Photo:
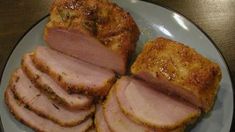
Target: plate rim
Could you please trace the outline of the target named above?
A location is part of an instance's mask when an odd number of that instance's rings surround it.
[[[221,49],[219,49],[219,48],[210,36],[197,24],[191,19],[188,17],[184,15],[178,11],[169,7],[165,5],[159,5],[158,3],[150,2],[152,1],[148,1],[138,0],[147,4],[151,4],[155,6],[158,6],[175,13],[181,16],[194,25],[202,34],[206,36],[206,37],[212,44],[215,48],[219,55],[225,63],[226,69],[228,72],[229,78],[232,86],[233,100],[233,107],[232,120],[230,124],[230,129],[228,130],[231,130],[233,125],[234,119],[234,91],[233,89],[235,85],[232,79],[232,77],[231,68],[229,66],[227,61],[222,53]],[[17,46],[18,46],[20,42],[33,28],[50,15],[50,13],[48,13],[48,14],[42,17],[29,27],[17,41],[14,45],[14,46],[7,57],[6,61],[3,67],[3,69],[0,73],[0,86],[1,84],[2,79],[3,75],[4,70],[5,71],[7,63],[8,63],[10,57],[15,50]],[[0,130],[4,132],[4,128],[1,122],[0,123]],[[0,122],[1,121],[1,119],[1,114],[0,117]]]

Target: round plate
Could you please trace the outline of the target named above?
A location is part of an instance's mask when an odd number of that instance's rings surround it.
[[[136,53],[138,54],[141,50],[144,44],[147,40],[162,36],[181,42],[197,50],[197,51],[211,60],[219,64],[221,68],[223,76],[220,85],[220,89],[212,112],[205,116],[192,130],[192,132],[229,132],[232,120],[233,112],[233,93],[232,84],[228,69],[226,64],[223,58],[216,48],[210,40],[204,33],[188,20],[181,15],[177,13],[162,7],[141,1],[135,0],[113,0],[118,4],[129,12],[133,16],[139,27],[141,31],[141,35],[138,43]],[[9,112],[4,102],[4,91],[7,86],[10,76],[13,71],[20,66],[20,61],[22,57],[25,53],[33,51],[34,48],[39,45],[46,45],[42,37],[43,33],[43,29],[45,25],[48,20],[47,16],[38,23],[28,32],[24,36],[18,43],[16,47],[9,58],[4,70],[2,77],[0,91],[0,113],[3,126],[4,130],[8,132],[14,132],[33,131],[21,123],[14,118]]]

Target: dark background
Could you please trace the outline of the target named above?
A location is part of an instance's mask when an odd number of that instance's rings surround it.
[[[235,0],[145,0],[170,9],[175,11],[183,15],[201,28],[212,40],[215,44],[220,50],[224,57],[227,62],[231,72],[233,83],[235,83]],[[8,57],[13,49],[17,42],[26,31],[35,23],[41,18],[48,14],[50,5],[53,0],[0,0],[0,74],[2,73],[3,69]],[[234,124],[230,132],[235,132]]]

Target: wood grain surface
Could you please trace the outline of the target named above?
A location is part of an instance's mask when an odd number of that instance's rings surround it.
[[[168,8],[178,12],[183,15],[189,19],[201,28],[214,42],[220,50],[225,58],[228,64],[231,71],[231,75],[234,83],[235,83],[235,0],[145,0]],[[44,16],[48,14],[50,5],[52,1],[50,0],[0,0],[0,73],[2,73],[3,69],[8,57],[19,39],[31,26]],[[235,131],[234,124],[233,126],[231,132]]]

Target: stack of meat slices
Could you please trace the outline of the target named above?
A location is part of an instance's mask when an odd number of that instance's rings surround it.
[[[184,131],[186,125],[193,123],[200,115],[200,110],[197,108],[189,104],[170,97],[157,91],[145,82],[129,77],[123,77],[118,80],[111,90],[102,108],[101,106],[98,106],[95,117],[95,124],[98,132],[112,131],[119,132],[125,131],[136,132],[179,132]]]
[[[95,106],[93,103],[93,98],[97,96],[104,96],[108,91],[115,79],[115,75],[112,71],[101,68],[76,59],[46,47],[40,46],[32,53],[25,54],[22,60],[21,67],[13,73],[7,89],[5,93],[5,100],[10,110],[15,116],[18,119],[27,125],[38,131],[87,131],[93,124],[92,116],[95,111]]]
[[[219,66],[215,63],[205,58],[194,50],[182,44],[165,38],[159,38],[155,40],[147,42],[141,54],[137,58],[131,68],[131,71],[134,77],[121,77],[115,84],[110,91],[105,101],[102,106],[97,106],[97,110],[95,116],[95,123],[97,131],[102,132],[110,131],[121,132],[127,131],[144,132],[148,131],[161,132],[178,132],[185,131],[184,129],[190,124],[194,124],[197,119],[204,113],[208,112],[212,109],[216,94],[217,94],[219,84],[221,77],[221,72]]]
[[[115,72],[119,74],[125,74],[128,60],[134,51],[140,33],[136,24],[130,14],[117,5],[106,0],[55,0],[51,8],[50,19],[45,28],[44,38],[50,48],[41,46],[37,47],[34,52],[24,55],[21,67],[13,73],[9,86],[5,93],[5,100],[8,105],[11,112],[22,122],[36,130],[41,131],[85,131],[92,126],[91,116],[94,114],[95,110],[94,102],[95,98],[106,96],[116,79]],[[91,131],[94,129],[88,129]]]

